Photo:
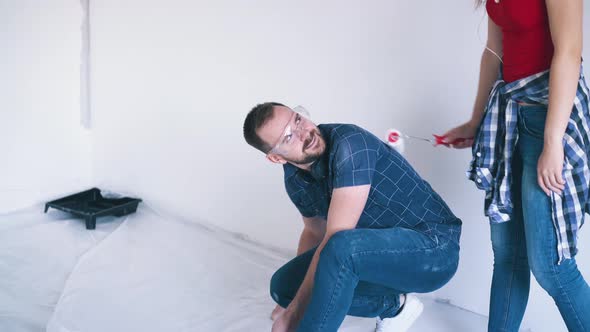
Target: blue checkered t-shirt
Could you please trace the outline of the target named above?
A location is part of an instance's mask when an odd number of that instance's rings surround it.
[[[337,188],[350,186],[371,185],[367,202],[357,224],[357,228],[377,228],[403,227],[421,232],[436,240],[440,235],[458,243],[460,234],[461,222],[451,211],[444,201],[398,152],[369,132],[355,125],[343,124],[324,124],[317,126],[326,142],[326,151],[321,158],[312,165],[309,172],[288,164],[284,165],[285,184],[287,192],[292,201],[304,217],[319,217],[327,220],[328,211],[333,190]]]
[[[516,81],[508,83],[503,82],[500,69],[500,77],[495,84],[490,94],[484,115],[473,144],[473,158],[467,173],[468,178],[474,181],[479,189],[485,190],[486,194],[484,209],[485,214],[494,223],[510,221],[513,210],[511,189],[512,178],[511,164],[518,136],[517,117],[519,101],[532,104],[548,104],[549,92],[549,71],[544,71]],[[590,211],[589,189],[590,173],[589,167],[590,145],[590,133],[589,94],[581,68],[576,97],[563,140],[565,158],[562,174],[566,184],[562,195],[551,193],[551,212],[557,238],[557,249],[560,261],[574,257],[577,252],[577,234],[584,221],[584,214]]]

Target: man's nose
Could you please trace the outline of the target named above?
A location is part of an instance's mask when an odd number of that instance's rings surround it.
[[[300,129],[299,127],[297,134],[300,140],[300,141],[305,142],[305,141],[310,135],[310,130],[306,128],[301,127]]]

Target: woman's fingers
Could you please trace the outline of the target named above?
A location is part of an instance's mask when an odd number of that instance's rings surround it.
[[[544,192],[549,196],[552,191],[560,195],[565,188],[564,180],[562,179],[559,171],[539,170],[538,173],[538,181],[539,185]]]
[[[565,189],[565,185],[561,175],[556,171],[555,170],[550,178],[552,185],[560,189],[560,190],[564,190]]]
[[[458,143],[451,145],[454,147],[458,149],[461,149],[471,147],[473,144],[473,139],[464,139],[464,140]]]
[[[545,193],[548,196],[550,196],[551,190],[547,187],[545,183],[544,178],[541,174],[542,173],[538,172],[538,176],[537,177],[538,183],[540,187]]]

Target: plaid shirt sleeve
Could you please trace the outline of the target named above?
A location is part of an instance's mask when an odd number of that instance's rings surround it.
[[[358,131],[339,138],[335,147],[334,158],[332,162],[333,168],[333,184],[334,188],[365,185],[372,183],[375,172],[378,151],[380,146],[379,141],[375,142],[376,138]]]
[[[317,214],[313,204],[314,201],[310,194],[309,190],[303,182],[297,178],[297,171],[294,166],[286,165],[284,167],[286,175],[285,178],[285,187],[288,195],[293,204],[294,204],[303,217],[309,217],[307,218],[315,217]]]
[[[304,204],[303,200],[299,199],[301,198],[296,195],[292,195],[293,194],[289,193],[289,196],[291,200],[298,210],[303,217],[305,217],[309,218],[314,217],[317,215],[313,206]]]

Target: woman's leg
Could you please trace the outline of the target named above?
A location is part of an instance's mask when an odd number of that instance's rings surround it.
[[[569,331],[590,331],[590,289],[577,267],[575,259],[568,259],[558,264],[557,237],[551,215],[551,200],[541,189],[537,181],[537,162],[543,148],[543,131],[545,122],[546,110],[535,108],[527,108],[522,114],[524,127],[521,131],[520,146],[523,158],[522,198],[525,230],[529,263],[534,276],[539,283],[553,298],[567,326]]]
[[[528,263],[520,194],[521,186],[520,180],[522,172],[522,163],[518,151],[516,151],[512,163],[513,184],[511,190],[513,198],[513,219],[507,222],[491,224],[491,239],[494,256],[493,275],[490,296],[488,330],[492,332],[505,332],[518,331],[524,315],[528,300],[530,285],[530,271]]]

